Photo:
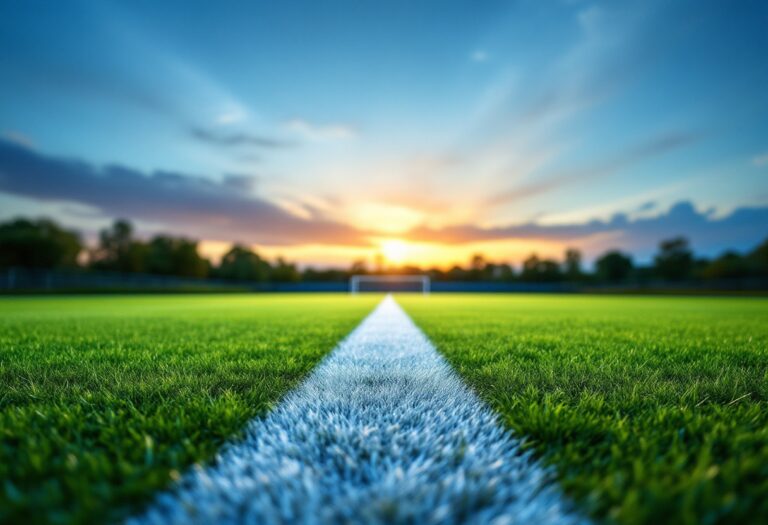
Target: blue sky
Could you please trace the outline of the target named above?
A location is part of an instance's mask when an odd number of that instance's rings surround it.
[[[479,250],[494,258],[518,260],[527,252],[559,253],[565,245],[579,246],[590,255],[613,246],[635,251],[642,259],[652,253],[656,236],[686,234],[703,254],[754,245],[768,234],[768,5],[763,2],[595,2],[581,1],[421,2],[49,2],[2,0],[0,10],[0,217],[49,215],[91,234],[119,214],[133,220],[145,234],[164,231],[202,238],[211,254],[236,240],[304,261],[330,264],[373,255],[383,240],[396,238],[411,244],[411,261],[445,263]],[[672,221],[684,209],[691,220]]]

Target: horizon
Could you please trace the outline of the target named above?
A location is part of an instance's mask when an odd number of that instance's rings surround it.
[[[474,253],[518,266],[531,253],[559,259],[567,247],[579,248],[590,265],[597,255],[614,248],[632,253],[640,264],[648,262],[662,239],[685,235],[696,254],[710,258],[728,250],[749,251],[768,236],[768,7],[764,2],[593,2],[575,1],[408,4],[235,3],[225,8],[205,3],[79,2],[53,8],[37,2],[0,2],[0,221],[46,216],[81,232],[90,243],[117,218],[131,220],[141,238],[163,233],[199,239],[202,254],[215,260],[235,242],[249,246],[271,259],[281,255],[306,267],[345,267],[362,258],[372,267],[380,254],[391,264],[443,268],[466,263]]]
[[[21,251],[25,262],[5,263],[6,270],[23,269],[39,269],[30,245],[25,245],[23,239],[30,241],[39,249],[45,250],[39,241],[47,242],[55,238],[58,243],[75,243],[77,251],[71,261],[61,251],[55,264],[47,269],[76,267],[88,270],[105,270],[104,265],[122,264],[111,257],[121,257],[116,250],[118,222],[128,227],[127,241],[145,246],[168,241],[194,246],[195,256],[209,265],[208,272],[221,267],[226,256],[236,253],[236,258],[254,256],[270,265],[288,264],[302,273],[306,271],[336,271],[350,274],[397,275],[408,275],[414,272],[431,273],[447,273],[455,269],[466,271],[476,269],[476,265],[501,270],[505,267],[514,274],[524,271],[529,261],[535,260],[543,264],[554,263],[561,278],[573,270],[568,264],[575,264],[575,270],[581,277],[598,271],[600,260],[617,254],[627,259],[632,269],[658,271],[658,258],[690,257],[690,277],[711,279],[718,274],[737,272],[744,278],[750,273],[749,266],[756,272],[768,244],[768,237],[744,250],[727,249],[712,257],[698,252],[686,236],[673,236],[660,239],[652,256],[643,258],[627,250],[609,248],[586,259],[580,249],[565,245],[563,253],[546,255],[532,250],[518,262],[493,257],[481,252],[470,253],[462,260],[457,260],[444,264],[428,264],[409,261],[412,246],[398,239],[385,240],[378,248],[372,260],[365,258],[352,260],[349,264],[316,264],[290,260],[281,255],[269,256],[251,246],[235,243],[222,243],[221,253],[211,256],[200,250],[200,240],[191,237],[159,232],[151,236],[137,235],[130,221],[118,220],[99,232],[99,239],[84,239],[81,231],[67,227],[50,218],[16,217],[4,222],[0,221],[0,230],[5,230],[5,241]],[[145,253],[132,260],[129,254],[126,259],[140,265],[146,264]],[[46,221],[58,232],[52,237],[45,233],[41,239],[35,236],[48,231]],[[135,268],[122,272],[135,273],[152,273],[152,270],[139,270]],[[174,271],[183,272],[191,270],[189,266],[177,266]],[[709,267],[713,274],[708,271],[701,272],[704,267]],[[576,258],[569,262],[569,253]],[[680,203],[680,207],[686,207],[688,203]],[[669,243],[676,246],[670,251]]]

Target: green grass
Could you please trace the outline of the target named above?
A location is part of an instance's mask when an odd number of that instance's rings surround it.
[[[175,478],[191,463],[209,459],[223,442],[237,434],[249,419],[264,414],[370,311],[380,297],[370,296],[355,298],[328,295],[203,296],[0,298],[0,523],[83,523],[112,521],[121,518]]]
[[[584,511],[607,522],[627,524],[687,524],[768,523],[768,300],[755,298],[713,298],[465,295],[421,297],[404,295],[397,298],[458,371],[547,464],[552,465],[562,486]]]

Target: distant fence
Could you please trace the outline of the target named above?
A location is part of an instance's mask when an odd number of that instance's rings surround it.
[[[166,292],[348,292],[347,281],[331,282],[273,282],[239,281],[220,279],[180,277],[137,273],[73,270],[39,270],[19,268],[12,268],[7,270],[0,270],[0,292],[9,293],[47,293],[80,292],[84,293],[101,292],[141,292],[145,291]]]
[[[236,281],[217,279],[188,278],[134,273],[102,272],[75,270],[35,270],[14,268],[9,270],[0,270],[0,292],[9,293],[118,292],[140,292],[145,291],[168,292],[295,292],[349,292],[349,281],[329,281],[273,282]],[[739,293],[768,292],[768,279],[753,278],[700,282],[671,283],[654,281],[624,284],[570,283],[563,282],[549,283],[481,281],[431,281],[431,292],[437,293],[510,293],[682,293],[735,292]],[[409,291],[408,287],[387,286],[383,285],[370,291]]]
[[[37,270],[17,268],[12,268],[0,273],[0,290],[7,291],[52,291],[50,292],[69,290],[95,291],[104,290],[127,291],[139,289],[154,290],[199,290],[204,291],[212,289],[233,290],[249,289],[258,283],[244,283],[213,279],[204,279],[134,273],[106,272],[67,270]]]
[[[736,279],[730,280],[703,282],[681,282],[675,283],[656,281],[651,282],[618,284],[577,282],[551,282],[547,283],[525,282],[469,281],[442,281],[432,280],[430,290],[434,293],[696,293],[719,292],[768,292],[768,279]]]

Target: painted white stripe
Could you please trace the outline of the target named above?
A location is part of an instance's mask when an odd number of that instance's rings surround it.
[[[518,441],[503,429],[491,411],[462,383],[424,335],[390,296],[385,299],[315,371],[268,416],[250,423],[244,440],[224,447],[212,467],[191,469],[170,493],[161,494],[145,514],[129,520],[129,524],[203,523],[306,524],[404,523],[423,524],[479,523],[504,524],[585,523],[583,519],[572,513],[556,489],[547,483],[549,475],[526,454],[521,454]]]

